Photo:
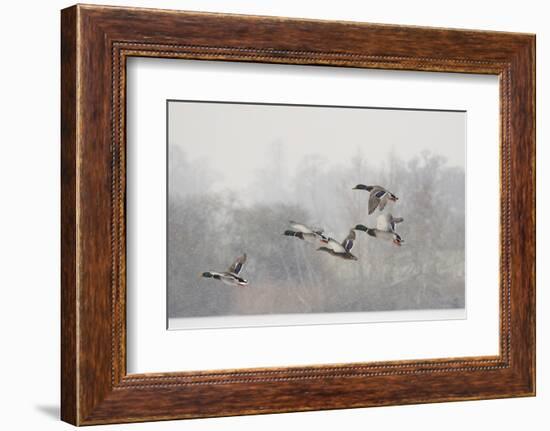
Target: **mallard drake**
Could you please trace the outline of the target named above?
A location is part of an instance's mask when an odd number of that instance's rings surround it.
[[[324,230],[320,228],[312,228],[305,225],[301,223],[290,221],[289,224],[292,229],[286,230],[283,235],[296,237],[302,240],[312,243],[316,243],[320,242],[327,245],[329,238],[323,234]]]
[[[368,205],[368,214],[371,214],[376,210],[377,206],[381,212],[389,201],[394,202],[398,200],[397,196],[388,190],[378,185],[371,186],[369,185],[357,184],[352,190],[365,190],[370,192],[369,200]]]
[[[213,278],[221,281],[225,284],[235,286],[248,286],[248,281],[241,277],[239,275],[246,261],[247,257],[246,253],[241,256],[235,260],[235,261],[226,272],[218,272],[208,271],[202,273],[202,277],[209,278]]]
[[[326,252],[334,256],[347,260],[357,260],[359,259],[350,252],[353,247],[356,236],[355,232],[352,228],[348,235],[341,244],[333,238],[329,238],[326,246],[319,247],[317,250]]]
[[[403,222],[404,219],[401,217],[393,217],[391,213],[385,213],[387,214],[382,214],[378,216],[377,221],[377,229],[384,231],[391,232],[395,232],[396,226],[399,223]]]
[[[356,230],[360,230],[365,232],[369,235],[373,237],[385,240],[392,241],[394,245],[401,246],[404,242],[404,241],[397,232],[393,231],[382,230],[377,228],[370,228],[361,224],[357,224],[354,229]]]

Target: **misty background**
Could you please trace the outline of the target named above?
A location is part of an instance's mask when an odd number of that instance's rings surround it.
[[[465,308],[465,112],[208,103],[169,101],[168,111],[168,317],[303,313]],[[369,193],[351,189],[358,183],[383,185],[399,197],[399,201],[383,210],[406,220],[396,228],[406,243],[400,247],[358,231],[353,252],[360,260],[346,261],[318,251],[314,245],[282,235],[290,220],[325,228],[325,233],[341,242],[352,227],[359,223],[375,227],[379,211],[367,215]],[[199,275],[204,271],[226,271],[234,260],[245,251],[249,257],[241,275],[250,282],[246,288],[233,287]]]

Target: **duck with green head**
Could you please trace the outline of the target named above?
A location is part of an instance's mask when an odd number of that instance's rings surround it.
[[[244,287],[248,285],[248,281],[240,276],[239,275],[246,261],[247,257],[246,252],[243,255],[236,259],[234,263],[229,267],[228,271],[222,272],[208,271],[202,273],[202,277],[207,278],[212,278],[220,281],[227,285]]]
[[[388,202],[395,202],[399,199],[396,195],[383,187],[378,185],[370,185],[358,184],[352,190],[364,190],[370,192],[368,204],[368,215],[372,214],[378,207],[381,212],[383,210]]]
[[[320,243],[322,245],[327,244],[329,239],[323,232],[325,231],[321,228],[313,228],[301,223],[290,221],[289,224],[291,228],[286,230],[282,235],[288,236],[295,237],[310,243],[316,244]]]
[[[333,256],[346,260],[351,260],[355,261],[359,259],[350,252],[353,247],[356,236],[355,232],[352,228],[345,240],[341,243],[330,237],[326,245],[318,248],[317,250],[325,252]]]
[[[357,230],[363,231],[372,237],[392,242],[395,246],[401,246],[405,242],[399,234],[395,230],[396,224],[403,221],[403,217],[395,218],[390,213],[380,215],[377,220],[377,228],[370,228],[362,224],[356,225],[354,229]]]

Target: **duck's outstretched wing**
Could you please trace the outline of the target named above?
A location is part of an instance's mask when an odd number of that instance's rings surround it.
[[[380,197],[377,196],[382,192],[382,196],[384,192],[378,191],[372,191],[370,194],[368,204],[368,211],[369,215],[373,213],[376,209],[380,203]]]
[[[347,251],[344,247],[342,243],[341,245],[339,242],[332,238],[329,238],[327,243],[327,247],[333,250],[334,252],[339,253],[344,253]]]
[[[388,201],[388,197],[387,193],[380,198],[378,207],[380,211],[383,211]]]
[[[403,222],[404,219],[402,217],[398,217],[396,218],[392,218],[390,223],[392,231],[395,231],[396,225],[397,224]]]
[[[344,248],[346,252],[350,252],[353,247],[356,236],[355,231],[352,229],[342,243],[342,247]]]
[[[247,257],[246,253],[236,259],[236,261],[230,266],[229,271],[231,273],[238,275],[242,269],[246,261]]]
[[[295,231],[307,234],[311,234],[315,233],[314,230],[304,224],[292,221],[289,222],[290,225]]]

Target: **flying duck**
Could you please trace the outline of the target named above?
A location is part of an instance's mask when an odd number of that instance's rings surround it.
[[[352,228],[344,241],[340,243],[332,238],[329,238],[326,246],[319,247],[317,250],[326,252],[334,256],[347,260],[357,260],[359,259],[350,252],[353,247],[356,236],[355,232]]]
[[[389,201],[394,202],[398,200],[397,196],[388,190],[378,185],[371,186],[369,185],[358,184],[352,189],[357,190],[365,190],[370,192],[369,200],[368,205],[368,214],[371,214],[376,210],[377,206],[381,212]]]
[[[405,242],[396,231],[390,230],[382,230],[378,228],[370,228],[361,224],[357,224],[354,229],[356,230],[360,230],[365,232],[369,235],[373,237],[389,241],[392,241],[394,245],[400,246]]]
[[[290,220],[289,224],[292,229],[285,230],[284,235],[289,236],[296,237],[302,240],[312,243],[317,243],[328,244],[329,238],[323,234],[323,229],[317,228],[312,228],[300,223],[299,223]]]
[[[241,277],[239,275],[246,261],[247,257],[246,253],[241,256],[235,260],[235,261],[226,272],[216,272],[210,271],[202,273],[202,277],[211,278],[222,281],[225,284],[233,286],[248,286],[248,281]]]

